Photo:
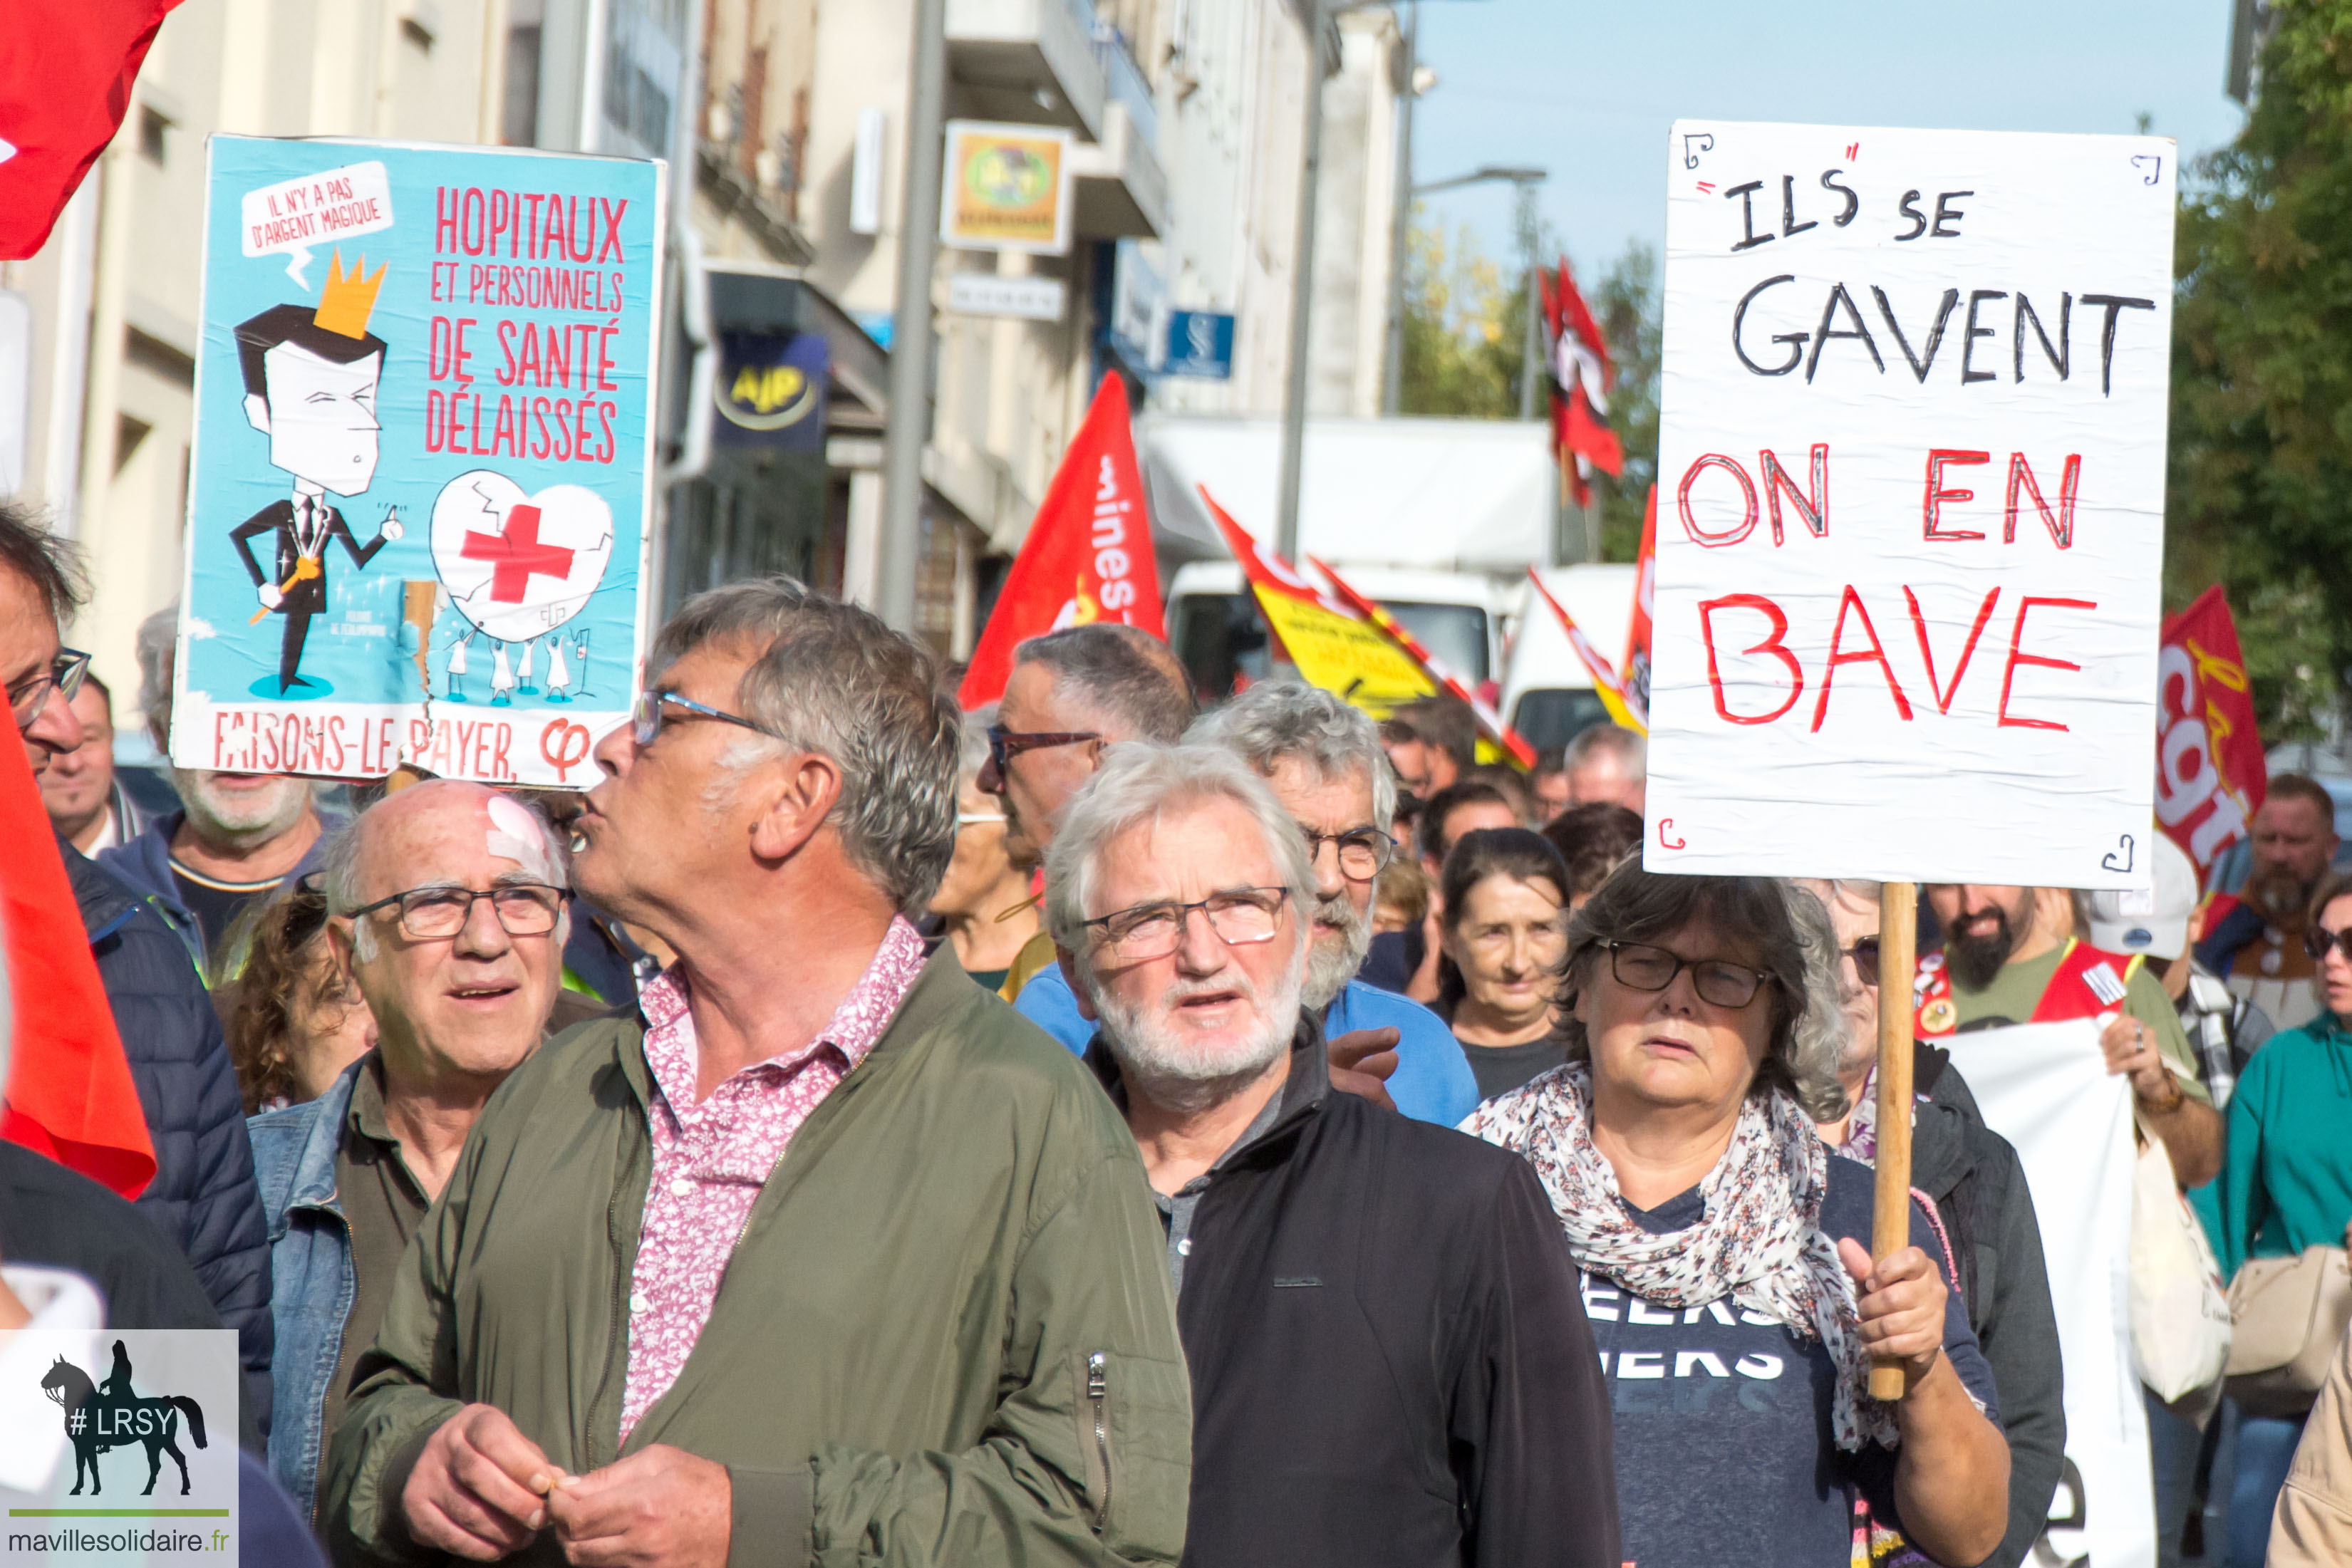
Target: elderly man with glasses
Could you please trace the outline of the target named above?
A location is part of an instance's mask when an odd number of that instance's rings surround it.
[[[545,823],[526,807],[480,784],[435,779],[387,796],[329,841],[320,873],[329,904],[328,939],[342,979],[362,994],[378,1026],[378,1042],[317,1100],[256,1116],[249,1124],[273,1249],[277,1410],[268,1455],[278,1480],[306,1508],[315,1499],[321,1458],[341,1420],[353,1362],[375,1337],[406,1242],[448,1177],[488,1096],[539,1046],[559,998],[569,881],[564,856]]]
[[[1223,748],[1119,748],[1071,805],[1048,852],[1047,918],[1063,968],[1101,1029],[1087,1058],[1126,1119],[1160,1212],[1193,1392],[1193,1468],[1185,1562],[1191,1565],[1535,1564],[1614,1568],[1620,1562],[1610,1410],[1567,1247],[1531,1169],[1505,1152],[1332,1092],[1317,1014],[1301,1004],[1315,962],[1316,873],[1295,814],[1248,766]]]
[[[236,1083],[217,1016],[182,942],[162,913],[60,837],[54,840],[78,904],[140,1100],[157,1167],[137,1205],[185,1256],[225,1324],[237,1331],[246,1384],[242,1412],[245,1434],[256,1448],[268,1425],[271,1343],[268,1244]],[[61,645],[60,629],[82,606],[82,580],[73,546],[47,533],[26,509],[0,502],[0,680],[34,774],[82,743],[82,727],[71,706],[88,666],[89,655]],[[20,1017],[16,1049],[20,1058],[37,1051]],[[12,854],[39,853],[37,844],[12,844]]]
[[[664,629],[647,660],[646,702],[595,753],[605,776],[570,830],[580,892],[677,954],[631,1009],[574,1029],[519,1070],[481,1116],[440,1198],[421,1225],[331,1449],[323,1516],[341,1561],[411,1561],[425,1551],[544,1563],[1172,1563],[1180,1552],[1191,1432],[1184,1376],[1155,1220],[1133,1142],[1080,1063],[970,980],[950,952],[929,956],[908,916],[929,902],[952,852],[961,727],[929,653],[864,612],[775,578],[698,595]]]

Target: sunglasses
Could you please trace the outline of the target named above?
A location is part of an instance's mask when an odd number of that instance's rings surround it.
[[[1880,939],[1874,936],[1858,939],[1852,946],[1843,950],[1843,956],[1853,961],[1861,982],[1864,987],[1876,988],[1880,982]]]
[[[990,726],[986,731],[991,766],[999,779],[1004,777],[1010,759],[1029,750],[1073,745],[1103,739],[1097,732],[1013,732],[998,726]]]
[[[2341,949],[2348,960],[2352,960],[2352,930],[2331,931],[2315,925],[2305,928],[2303,938],[2305,953],[2315,962],[2323,962],[2332,951]]]

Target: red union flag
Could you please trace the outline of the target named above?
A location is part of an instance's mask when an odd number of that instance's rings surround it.
[[[1638,552],[1633,606],[1625,656],[1622,666],[1625,706],[1641,728],[1646,733],[1649,708],[1655,572],[1655,546],[1657,514],[1657,489],[1652,485]]]
[[[79,0],[67,6],[11,5],[0,34],[0,258],[26,258],[40,249],[58,214],[124,119],[135,77],[163,16],[179,0]]]
[[[959,690],[958,703],[968,710],[999,700],[1011,673],[1014,648],[1024,640],[1050,631],[1098,621],[1124,622],[1164,639],[1163,609],[1124,381],[1108,373],[1053,479],[1007,578]]]
[[[2266,791],[2267,771],[2238,638],[2222,589],[2217,584],[2163,626],[2160,639],[2156,811],[2161,828],[2195,862],[2201,880],[2228,848],[2244,835]]]

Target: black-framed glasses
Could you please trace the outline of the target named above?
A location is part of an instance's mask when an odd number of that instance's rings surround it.
[[[1136,905],[1083,923],[1102,934],[1102,943],[1119,961],[1140,962],[1168,956],[1181,946],[1191,913],[1200,910],[1215,935],[1229,946],[1250,946],[1270,941],[1277,932],[1287,887],[1273,886],[1224,890],[1195,902],[1162,902]]]
[[[1861,983],[1865,987],[1875,988],[1880,984],[1880,937],[1865,936],[1843,951],[1843,956],[1853,961]]]
[[[1298,826],[1308,845],[1311,861],[1319,862],[1325,843],[1336,846],[1339,871],[1346,879],[1360,883],[1373,880],[1392,859],[1397,841],[1391,835],[1369,827],[1352,829],[1336,833],[1319,832],[1302,824]]]
[[[1723,959],[1687,960],[1663,947],[1643,944],[1605,942],[1599,945],[1610,953],[1612,975],[1619,983],[1647,993],[1665,990],[1685,969],[1691,971],[1695,990],[1701,1000],[1729,1010],[1746,1007],[1762,987],[1775,976]]]
[[[349,913],[353,921],[396,905],[400,930],[413,941],[431,941],[453,938],[465,929],[477,900],[488,899],[502,929],[509,936],[545,936],[554,931],[570,894],[567,890],[544,884],[517,883],[482,890],[446,886],[409,889]]]
[[[61,646],[47,669],[6,687],[6,695],[14,720],[20,731],[33,723],[46,705],[52,688],[68,703],[75,699],[87,674],[92,657],[91,653]]]
[[[2303,936],[2303,946],[2306,955],[2315,962],[2324,962],[2331,951],[2341,948],[2347,959],[2352,961],[2352,929],[2336,932],[2315,924],[2306,926]]]
[[[667,689],[646,690],[638,698],[632,712],[632,732],[634,743],[640,749],[652,746],[664,726],[666,709],[675,708],[694,716],[731,724],[766,736],[772,733],[752,720],[685,697]]]
[[[992,725],[986,729],[991,766],[1001,779],[1012,758],[1027,751],[1100,740],[1105,737],[1096,732],[1015,732]]]

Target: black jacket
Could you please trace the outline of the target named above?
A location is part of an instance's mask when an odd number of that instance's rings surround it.
[[[252,1418],[262,1432],[268,1431],[273,1328],[270,1313],[271,1278],[268,1238],[239,1092],[219,1021],[186,947],[162,916],[102,868],[60,841],[60,849],[137,1090],[158,1166],[137,1206],[184,1255],[225,1324],[237,1331]]]
[[[1205,1568],[1276,1563],[1294,1568],[1459,1564],[1618,1568],[1621,1559],[1609,1403],[1566,1242],[1531,1170],[1516,1156],[1451,1131],[1410,1121],[1350,1095],[1330,1094],[1325,1046],[1311,1016],[1302,1023],[1275,1122],[1212,1172],[1192,1221],[1177,1315],[1192,1383],[1194,1445],[1185,1563]],[[1087,1060],[1123,1104],[1117,1065],[1098,1040]]]
[[[2060,1349],[2037,1216],[2014,1146],[1986,1126],[1966,1083],[1942,1048],[1915,1046],[1915,1086],[1929,1102],[1917,1109],[1913,1134],[1912,1185],[1933,1199],[1950,1238],[1963,1303],[1995,1381],[2001,1423],[2011,1448],[2010,1522],[2000,1548],[1987,1560],[1987,1568],[2018,1568],[2046,1527],[2049,1507],[2063,1468],[2064,1423]]]
[[[105,1309],[105,1325],[111,1329],[219,1329],[223,1322],[185,1260],[157,1232],[149,1217],[100,1185],[17,1145],[0,1143],[0,1258],[11,1263],[70,1270],[96,1285]],[[241,1413],[240,1440],[248,1449],[259,1449],[263,1439],[248,1408]]]

